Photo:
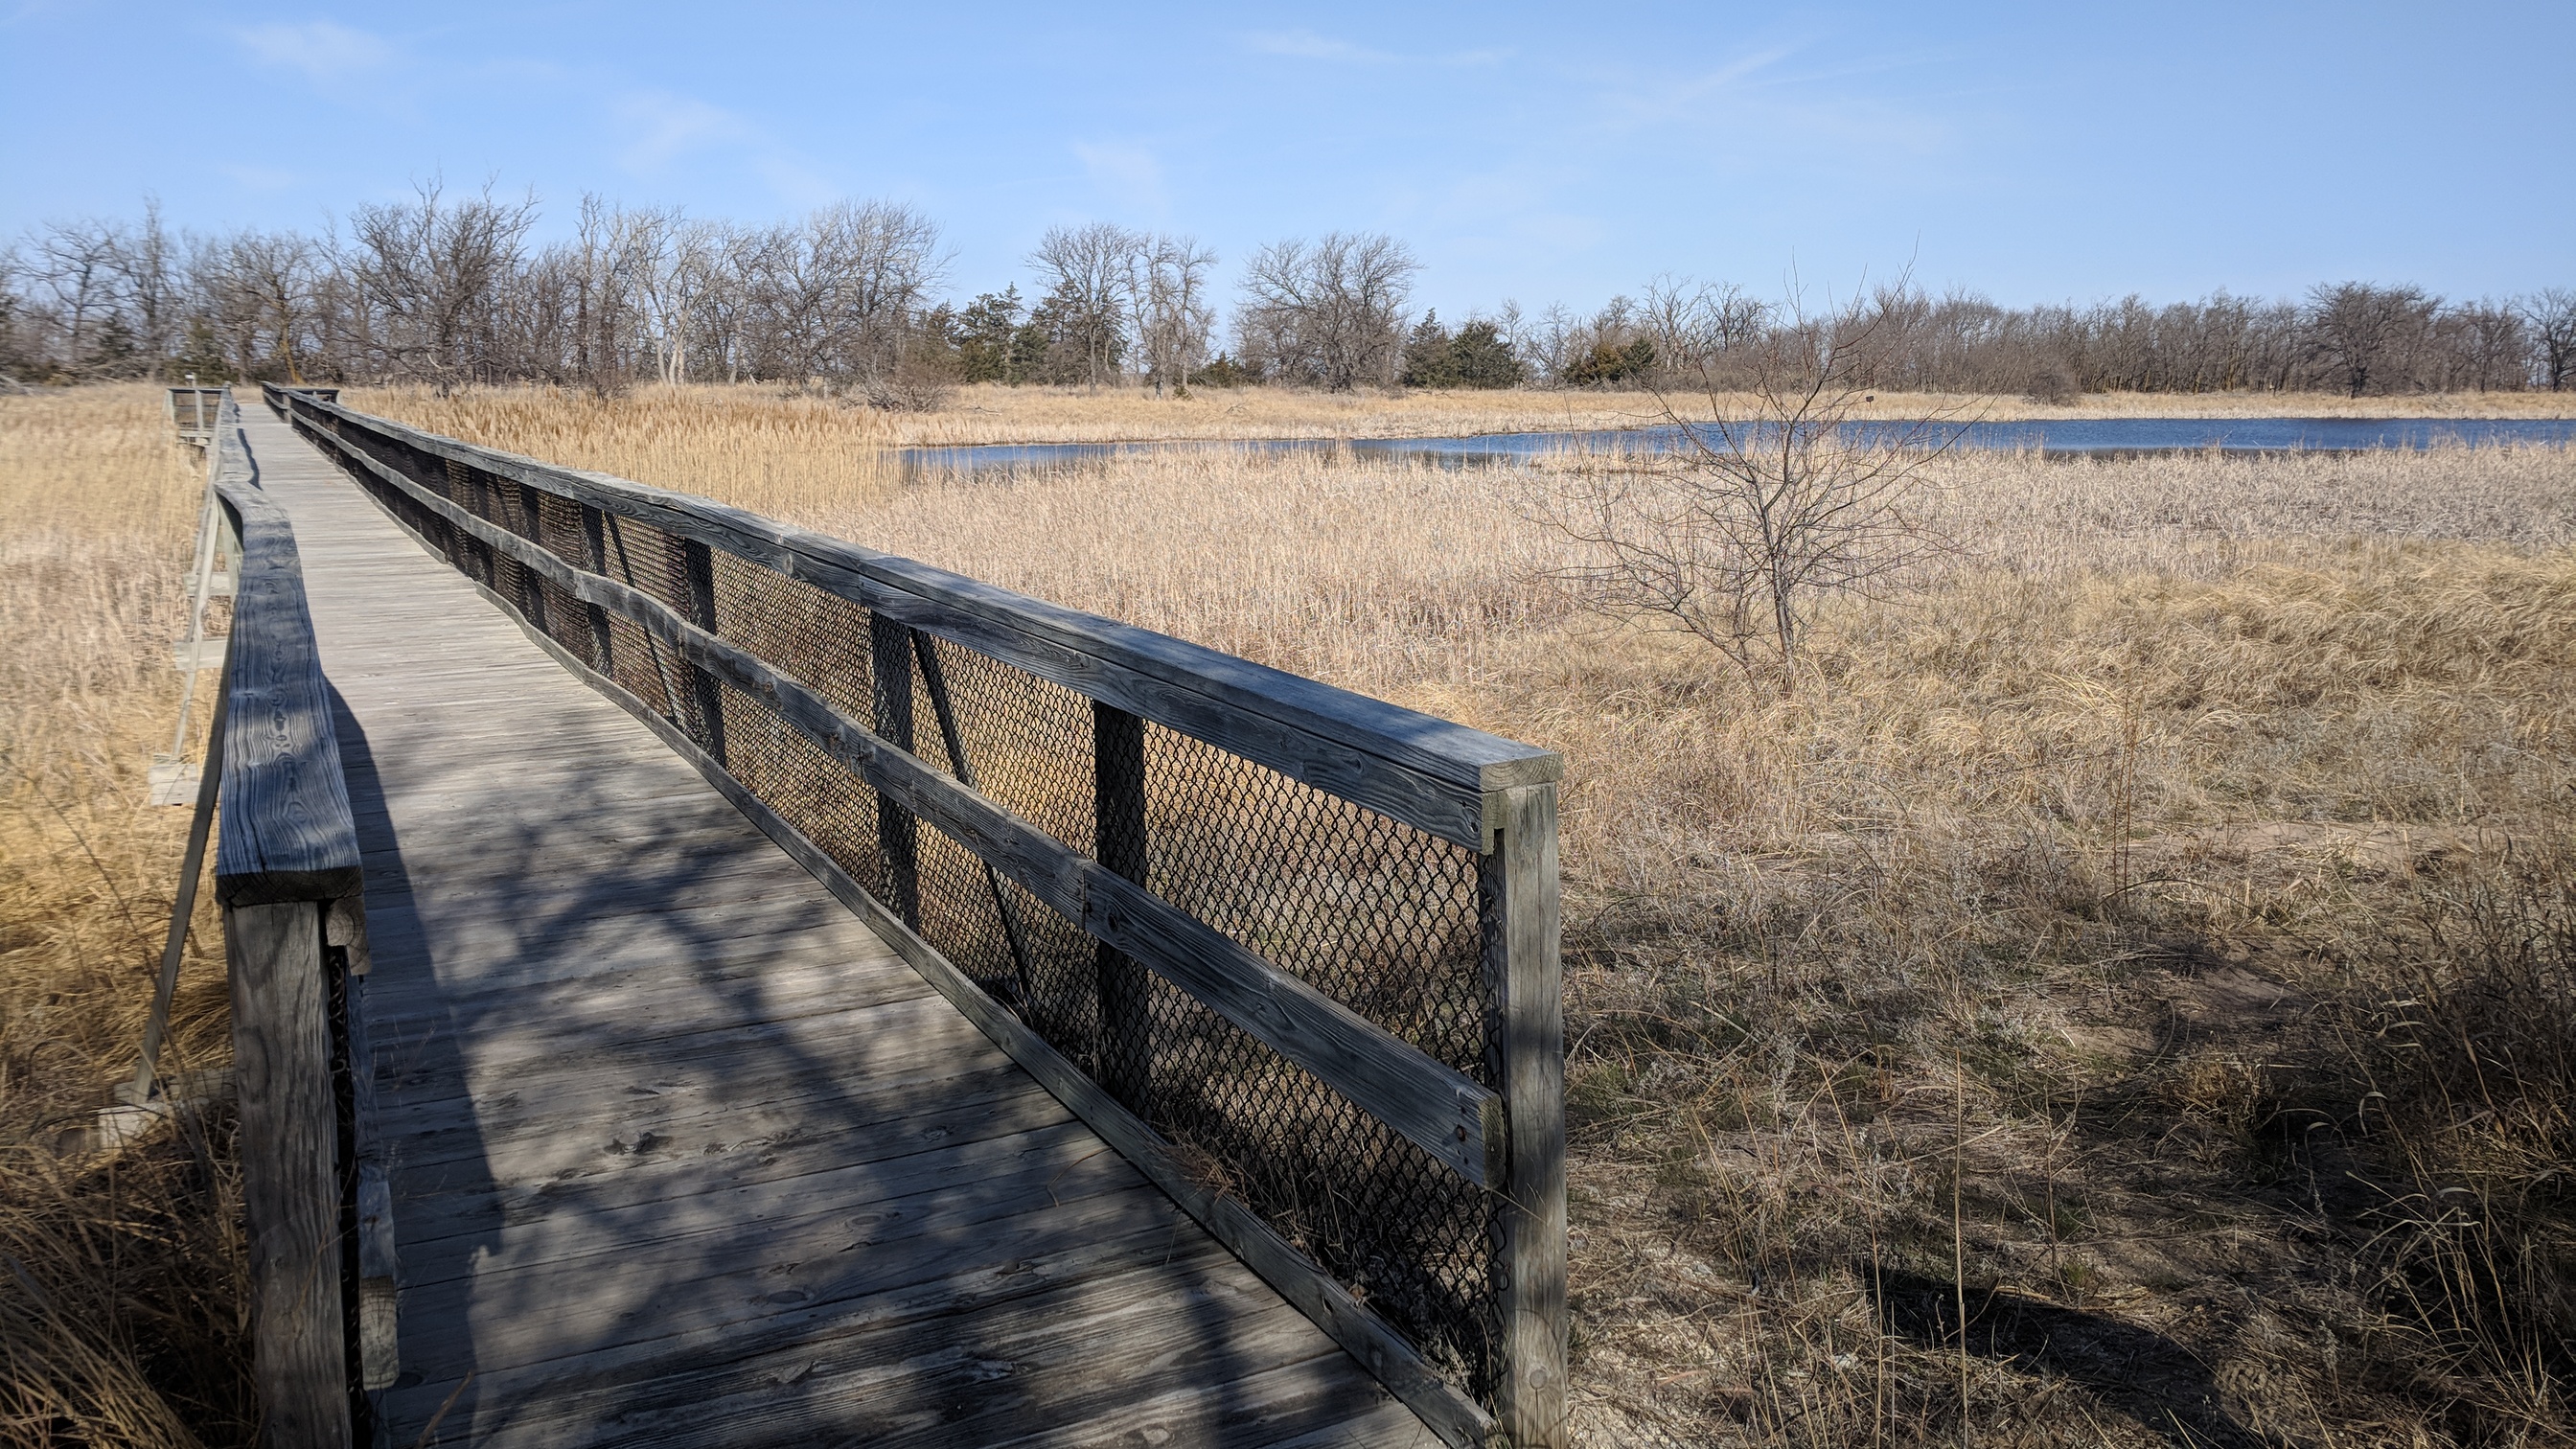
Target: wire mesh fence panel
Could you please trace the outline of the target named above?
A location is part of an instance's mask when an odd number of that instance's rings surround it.
[[[739,553],[644,522],[674,515],[622,501],[584,479],[559,492],[384,436],[337,433],[357,417],[335,411],[317,441],[374,458],[449,504],[544,551],[478,540],[398,485],[352,467],[372,497],[540,631],[687,736],[737,783],[964,976],[1157,1134],[1195,1187],[1237,1201],[1412,1345],[1437,1374],[1488,1400],[1508,1388],[1511,1206],[1493,1182],[1420,1144],[1446,1144],[1355,1100],[1356,1084],[1295,1041],[1178,981],[1170,960],[1131,960],[1080,893],[1081,920],[1060,887],[989,857],[858,774],[740,671],[698,642],[695,662],[670,641],[694,627],[807,690],[840,719],[820,735],[902,750],[948,792],[969,791],[1096,871],[1122,879],[1266,965],[1304,985],[1450,1071],[1461,1092],[1500,1101],[1509,1075],[1496,969],[1495,858],[1109,702],[1080,670],[1048,679],[1045,649],[1009,657],[898,623],[855,599],[910,598],[826,588]],[[556,563],[614,581],[669,611],[648,629],[630,595],[582,597],[546,572]]]

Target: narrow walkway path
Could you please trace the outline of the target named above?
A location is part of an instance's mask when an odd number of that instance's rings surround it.
[[[244,418],[263,487],[292,514],[361,832],[373,968],[365,990],[401,1257],[400,1382],[385,1398],[393,1442],[507,1445],[1425,1445],[1437,1441],[1360,1368],[1137,1175],[647,730],[558,666],[457,575],[430,557],[288,427],[254,405]]]

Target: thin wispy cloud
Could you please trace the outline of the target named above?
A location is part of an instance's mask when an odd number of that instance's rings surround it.
[[[1448,67],[1470,67],[1498,64],[1513,53],[1507,48],[1486,48],[1422,56],[1406,56],[1301,29],[1255,32],[1244,37],[1249,48],[1258,54],[1360,66],[1433,65]]]
[[[1076,142],[1070,147],[1093,185],[1121,204],[1159,214],[1167,209],[1167,196],[1162,165],[1151,149],[1134,144]]]
[[[630,90],[613,95],[607,105],[609,124],[620,140],[616,161],[623,170],[644,180],[664,180],[689,163],[730,156],[790,205],[812,207],[836,199],[842,192],[812,164],[758,123],[740,113],[691,96],[663,90]]]
[[[295,24],[271,22],[237,31],[234,36],[255,62],[299,71],[317,84],[328,85],[350,81],[382,68],[395,58],[398,48],[381,37],[327,20]]]
[[[1301,59],[1374,65],[1394,63],[1400,58],[1387,52],[1324,36],[1306,28],[1283,31],[1255,32],[1247,37],[1248,45],[1258,53]]]
[[[759,144],[763,139],[756,126],[738,114],[695,98],[663,91],[633,91],[615,97],[610,106],[613,123],[625,141],[617,158],[626,170],[648,176],[665,172],[674,161],[714,151]]]

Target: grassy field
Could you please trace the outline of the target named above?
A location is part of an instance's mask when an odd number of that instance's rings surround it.
[[[352,403],[526,453],[710,495],[1564,750],[1578,1418],[1586,1444],[2544,1445],[2565,1443],[2576,1305],[2576,902],[2576,454],[2541,447],[2341,458],[1959,459],[1942,506],[1969,547],[1882,602],[1836,601],[1817,623],[1818,679],[1784,702],[1680,639],[1599,623],[1538,577],[1565,549],[1528,518],[1546,475],[1293,458],[1144,457],[1041,477],[902,485],[873,460],[883,442],[1182,435],[1168,415],[1233,401],[1245,433],[1445,431],[1557,398],[1415,397],[1349,410],[1336,400],[1211,392],[1191,404],[965,389],[952,412],[893,420],[760,390],[696,388],[602,403],[534,393],[349,393]],[[54,1162],[36,1144],[126,1069],[184,812],[139,809],[141,771],[176,697],[156,650],[174,634],[193,482],[144,391],[0,400],[0,491],[8,496],[6,929],[3,1239],[46,1290],[0,1300],[16,1429],[75,1401],[156,1404],[215,1443],[240,1437],[221,1372],[174,1369],[174,1351],[219,1357],[235,1308],[221,1145],[172,1141],[109,1163]],[[190,964],[191,1061],[220,1054],[220,979]]]
[[[746,428],[703,393],[625,403],[669,431],[649,457],[616,428],[617,407],[489,398],[382,402],[425,424],[735,502],[1565,751],[1579,1409],[1588,1443],[2529,1444],[2564,1442],[2576,1240],[2565,1167],[2576,1144],[2576,908],[2576,459],[2563,449],[2443,449],[2415,456],[2054,462],[1970,454],[1951,476],[1949,530],[1975,544],[1887,602],[1833,604],[1818,625],[1822,679],[1792,702],[1755,692],[1687,642],[1592,621],[1536,576],[1564,555],[1523,506],[1543,477],[1306,458],[1145,457],[1039,478],[818,490],[753,438],[788,401],[753,400]]]
[[[185,631],[184,578],[203,476],[195,457],[172,437],[158,390],[137,385],[0,399],[0,675],[0,1087],[0,1439],[1,1443],[155,1445],[247,1442],[249,1412],[240,1339],[243,1259],[227,1120],[157,1137],[123,1153],[55,1152],[62,1135],[89,1122],[116,1082],[132,1078],[189,812],[146,806],[146,765],[169,744],[180,686],[166,650]],[[229,1043],[218,922],[202,903],[173,1018],[165,1071],[227,1066]]]

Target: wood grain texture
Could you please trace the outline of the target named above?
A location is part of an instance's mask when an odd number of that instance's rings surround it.
[[[263,1446],[348,1446],[352,1435],[343,1337],[340,1214],[336,1159],[339,1132],[332,1079],[320,905],[308,901],[229,906],[223,913],[232,1013],[245,1221],[247,1225],[254,1376],[263,1418]]]
[[[1480,885],[1488,998],[1497,1024],[1509,1134],[1508,1169],[1495,1263],[1499,1279],[1505,1351],[1496,1405],[1511,1443],[1531,1449],[1566,1449],[1567,1265],[1563,1030],[1556,786],[1541,784],[1498,792],[1496,848],[1483,857]]]
[[[401,1254],[396,1321],[402,1376],[379,1396],[391,1443],[411,1443],[450,1397],[438,1440],[500,1445],[863,1442],[880,1425],[921,1446],[1093,1442],[1093,1423],[1216,1425],[1209,1443],[1408,1443],[1428,1431],[1326,1335],[1294,1313],[942,997],[858,915],[709,784],[730,779],[667,720],[584,687],[576,657],[487,607],[495,597],[435,560],[280,423],[250,425],[270,495],[294,511],[324,664],[337,688],[366,882],[364,1004],[377,1068],[375,1122]]]
[[[245,482],[226,476],[217,489],[243,543],[227,668],[227,732],[222,761],[222,823],[216,862],[217,898],[226,905],[334,899],[356,893],[361,885],[356,836],[330,716],[329,694],[315,648],[296,541],[286,513]]]

